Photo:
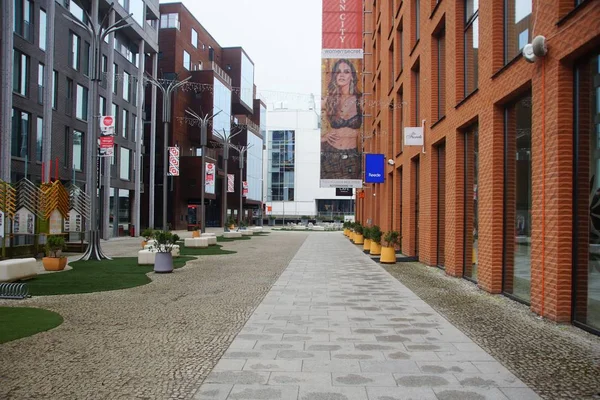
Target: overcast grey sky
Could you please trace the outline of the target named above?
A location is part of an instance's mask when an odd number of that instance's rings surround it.
[[[307,94],[313,93],[318,100],[320,94],[321,26],[322,0],[303,0],[299,1],[281,0],[181,0],[204,27],[222,47],[242,46],[255,64],[255,83],[259,92],[268,102],[283,101],[294,102],[300,100],[296,93]],[[160,3],[175,2],[161,0]]]

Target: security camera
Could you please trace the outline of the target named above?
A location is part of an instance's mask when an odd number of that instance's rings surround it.
[[[388,159],[388,161],[387,161],[389,165],[394,165],[395,163],[396,162],[392,159]]]

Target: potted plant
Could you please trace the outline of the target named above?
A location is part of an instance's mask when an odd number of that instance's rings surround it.
[[[240,229],[243,230],[247,229],[248,223],[246,220],[242,219],[240,222]]]
[[[275,220],[277,218],[273,215],[269,215],[268,220],[269,218],[269,226],[274,226],[275,224]]]
[[[401,237],[398,231],[387,231],[383,238],[385,244],[381,249],[380,263],[385,264],[396,264],[396,251],[395,246],[400,244]]]
[[[227,220],[227,225],[231,231],[232,230],[235,229],[235,218],[234,220],[233,216],[229,216]]]
[[[364,226],[366,227],[363,227],[363,252],[365,253],[369,253],[371,244],[371,239],[370,235],[371,231],[371,227]]]
[[[382,232],[379,226],[375,225],[371,227],[370,232],[371,245],[370,246],[370,255],[380,255],[381,253],[381,247]]]
[[[198,225],[194,225],[192,229],[192,236],[193,238],[200,237],[200,227]]]
[[[349,235],[350,227],[350,223],[349,221],[345,221],[343,224],[343,234],[348,237]]]
[[[302,215],[300,218],[300,220],[301,224],[306,226],[308,224],[309,216],[305,215]]]
[[[169,273],[173,271],[173,261],[171,252],[179,239],[179,236],[169,231],[156,231],[154,234],[154,238],[156,242],[156,247],[157,253],[155,258],[154,271],[158,273]]]
[[[142,231],[142,237],[144,237],[144,239],[142,242],[142,250],[147,245],[149,240],[151,240],[154,236],[154,230],[150,228],[147,228]]]
[[[66,257],[62,256],[60,252],[65,248],[65,240],[63,236],[57,235],[52,235],[47,237],[47,241],[45,246],[46,256],[47,257],[43,257],[42,262],[43,266],[46,271],[60,271],[64,269],[66,265],[67,261]]]
[[[356,222],[354,226],[354,230],[355,234],[353,239],[354,243],[360,245],[364,244],[363,230],[363,226],[359,223],[361,222]]]

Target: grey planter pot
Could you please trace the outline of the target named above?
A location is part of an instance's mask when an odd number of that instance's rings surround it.
[[[173,271],[173,263],[172,254],[169,252],[158,252],[155,257],[154,272],[159,273],[169,273]]]

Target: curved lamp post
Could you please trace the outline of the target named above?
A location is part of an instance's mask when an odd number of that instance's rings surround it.
[[[244,160],[245,154],[247,154],[248,149],[254,145],[239,145],[231,144],[231,148],[237,151],[239,155],[240,180],[239,184],[240,190],[240,200],[238,216],[238,226],[241,226],[242,219],[243,205],[243,180]]]

